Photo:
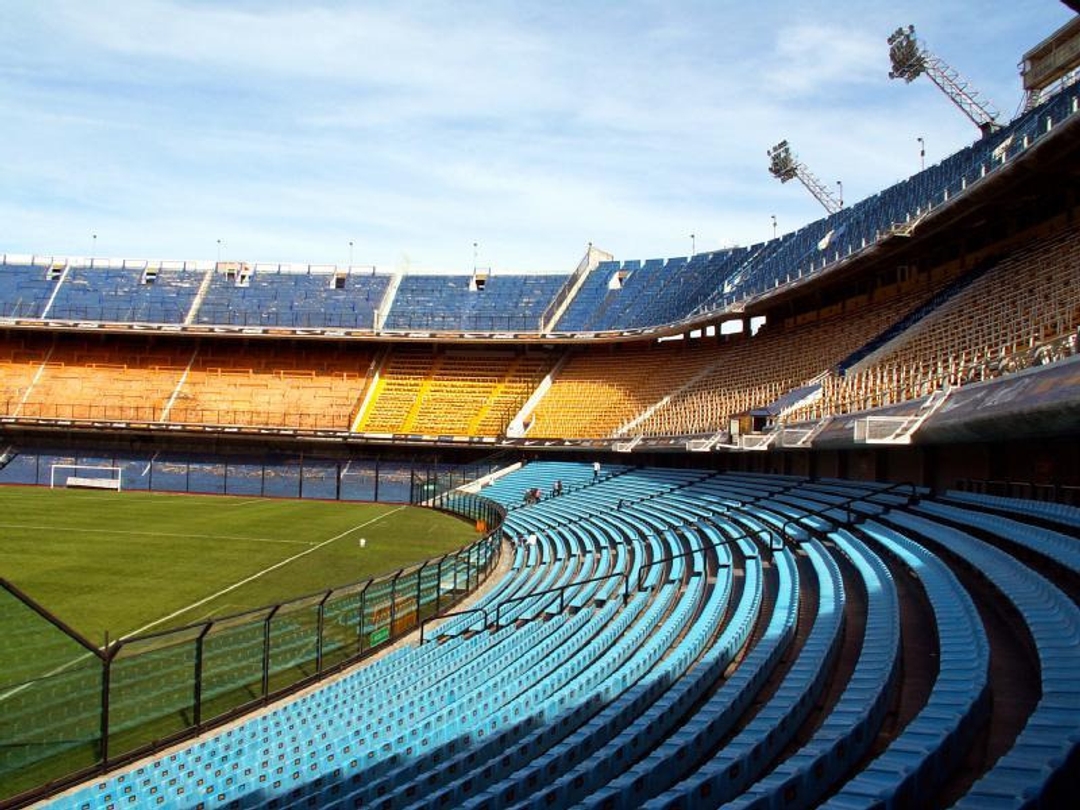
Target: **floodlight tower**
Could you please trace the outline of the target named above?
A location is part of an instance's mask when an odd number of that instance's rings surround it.
[[[770,161],[769,172],[783,183],[793,179],[798,179],[826,210],[828,214],[834,214],[842,209],[843,203],[799,161],[793,153],[787,140],[783,140],[767,152]]]
[[[998,123],[999,112],[990,104],[979,98],[979,93],[951,67],[930,52],[923,42],[916,38],[914,26],[910,25],[906,28],[898,28],[888,39],[892,69],[888,76],[893,79],[903,79],[907,84],[924,74],[986,135],[1002,126]]]

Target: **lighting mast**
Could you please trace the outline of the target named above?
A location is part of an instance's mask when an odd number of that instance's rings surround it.
[[[1000,128],[998,121],[999,113],[992,105],[979,97],[979,93],[955,70],[938,57],[931,53],[924,43],[916,38],[914,26],[910,25],[905,29],[900,26],[887,40],[890,50],[889,54],[892,65],[889,77],[893,79],[903,79],[907,84],[924,74],[986,135]]]
[[[826,210],[829,215],[839,212],[843,207],[843,203],[794,155],[787,140],[783,140],[767,152],[770,161],[769,172],[783,183],[797,178]]]

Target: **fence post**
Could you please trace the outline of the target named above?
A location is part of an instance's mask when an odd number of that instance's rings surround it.
[[[440,612],[441,608],[442,574],[443,570],[443,564],[446,558],[445,554],[438,562],[437,573],[436,602],[436,614]]]
[[[203,672],[204,638],[212,627],[213,621],[208,621],[196,639],[194,686],[193,703],[193,724],[196,730],[200,730],[202,715],[201,707]]]
[[[316,660],[316,672],[321,674],[323,669],[324,639],[324,620],[325,604],[333,592],[333,589],[328,589],[324,596],[318,605],[317,619]]]
[[[107,768],[109,756],[109,726],[110,704],[111,667],[114,651],[110,646],[107,630],[105,636],[105,654],[102,660],[103,671],[102,678],[101,710],[100,725],[100,757],[103,768]]]
[[[264,642],[262,669],[262,696],[264,700],[268,697],[269,691],[270,647],[271,637],[270,627],[272,619],[280,607],[280,603],[271,609],[264,621],[264,633],[263,644]]]
[[[391,582],[390,607],[390,629],[391,637],[394,633],[394,628],[396,617],[396,600],[397,582],[404,569],[399,569],[395,574]]]
[[[366,593],[371,584],[371,580],[369,579],[362,590],[360,596],[360,604],[358,622],[358,645],[357,654],[363,653],[363,648],[365,629]]]
[[[416,620],[418,625],[421,620],[421,612],[423,591],[422,588],[422,580],[424,569],[426,568],[430,561],[425,561],[417,571],[416,574],[417,579],[416,596]]]

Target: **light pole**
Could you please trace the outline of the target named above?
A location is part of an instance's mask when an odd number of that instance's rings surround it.
[[[777,235],[777,219],[775,214],[770,215],[771,219],[773,234],[773,238],[775,239]]]
[[[843,185],[841,180],[837,180],[836,183],[838,187],[839,193],[839,203],[841,208],[843,207],[844,203]]]
[[[91,266],[93,266],[93,259],[96,255],[96,245],[97,235],[95,232],[92,236]]]
[[[696,235],[693,233],[690,234],[691,244],[691,258],[696,254]]]
[[[354,243],[351,239],[348,243],[349,247],[349,267],[351,268],[353,261],[353,253]]]
[[[222,239],[218,238],[217,241],[217,262],[219,265],[221,261]]]
[[[473,275],[475,276],[477,270],[478,250],[478,244],[475,240],[473,243]]]
[[[925,145],[924,138],[920,136],[916,138],[916,139],[920,146],[920,171],[925,170]]]

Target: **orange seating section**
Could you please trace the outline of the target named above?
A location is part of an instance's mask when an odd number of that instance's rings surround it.
[[[766,326],[755,336],[733,341],[719,348],[716,359],[707,371],[642,422],[633,432],[654,436],[710,433],[727,428],[731,418],[752,409],[767,406],[787,392],[820,376],[915,307],[930,294],[925,288],[917,287],[901,293],[889,294],[868,306],[863,302],[831,312],[818,319],[793,325]]]
[[[115,338],[108,341],[63,335],[27,334],[0,339],[0,407],[5,415],[26,418],[126,421],[347,430],[367,378],[373,352],[364,348],[318,346],[310,349],[288,345],[222,342],[210,344]]]
[[[946,385],[957,385],[997,376],[1015,358],[1053,339],[1077,332],[1080,322],[1080,230],[1074,226],[1005,257],[972,284],[921,320],[870,362],[843,377],[826,380],[824,400],[802,416],[815,419],[825,413],[847,413],[905,401],[925,395]]]
[[[621,347],[615,350],[604,348],[572,355],[556,375],[551,388],[530,415],[528,436],[538,438],[602,438],[610,435],[620,426],[680,386],[714,361],[717,347],[704,341],[694,341]]]
[[[600,438],[621,431],[628,435],[666,436],[714,433],[727,427],[730,418],[753,408],[766,406],[788,391],[819,376],[925,299],[931,291],[920,285],[901,292],[884,290],[870,306],[862,298],[792,323],[768,325],[751,338],[740,334],[718,340],[704,339],[649,346],[615,352],[598,350],[573,356],[559,372],[550,390],[535,410],[529,437]]]
[[[166,415],[167,421],[180,423],[315,429],[348,430],[350,419],[365,385],[373,356],[372,350],[362,346],[295,346],[256,342],[240,347],[225,341],[200,347],[173,399]]]
[[[97,338],[38,339],[27,336],[20,340],[34,348],[24,349],[19,358],[3,369],[4,388],[11,386],[21,391],[16,398],[9,398],[10,392],[5,390],[6,410],[9,415],[26,418],[122,420],[154,421],[158,419],[169,394],[183,373],[183,362],[175,348],[138,341],[121,340],[102,342]]]

